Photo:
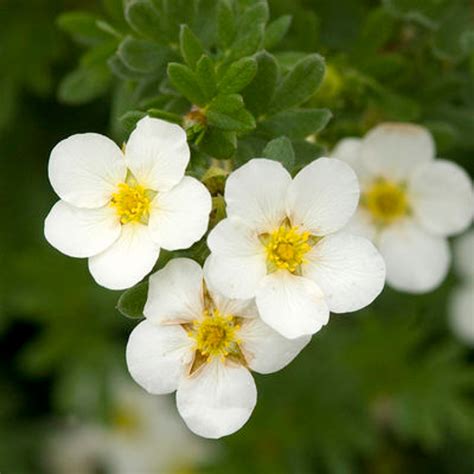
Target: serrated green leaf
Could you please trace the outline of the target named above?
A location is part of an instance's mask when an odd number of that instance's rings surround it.
[[[204,106],[207,102],[205,93],[201,89],[195,73],[188,67],[184,65],[176,63],[170,63],[167,70],[169,79],[175,88],[180,92],[193,104],[200,106]]]
[[[262,156],[281,163],[287,169],[290,171],[293,169],[295,162],[295,155],[291,141],[284,135],[269,142],[264,149],[262,153]]]
[[[207,130],[201,144],[202,150],[210,156],[219,159],[227,159],[232,158],[235,153],[237,142],[235,132],[224,131],[216,128],[211,128]]]
[[[292,139],[303,139],[322,130],[326,126],[332,115],[328,109],[295,109],[284,111],[270,117],[261,124],[261,129],[266,132],[274,136],[285,135]]]
[[[147,74],[152,74],[163,69],[169,58],[170,54],[167,48],[149,40],[142,39],[138,39],[128,36],[120,43],[118,50],[118,54],[125,64],[133,70]]]
[[[129,318],[136,319],[144,318],[143,310],[147,299],[148,289],[148,281],[144,281],[122,293],[117,303],[117,308],[121,314]]]
[[[272,99],[276,86],[277,81],[279,74],[279,69],[275,58],[266,51],[262,51],[255,56],[257,63],[257,73],[252,81],[242,92],[245,102],[247,108],[257,117],[265,113]]]
[[[206,113],[207,118],[209,125],[225,130],[241,132],[252,130],[255,126],[255,120],[251,113],[247,111],[244,107],[243,101],[241,96],[237,94],[230,94],[232,95],[218,96],[212,101]]]
[[[219,93],[224,94],[231,94],[240,91],[252,81],[257,71],[257,63],[254,58],[247,57],[239,60],[231,64],[226,71],[219,83],[218,88]]]
[[[217,43],[220,48],[224,50],[228,49],[234,40],[237,30],[236,18],[232,8],[232,5],[229,0],[219,0],[217,7]]]
[[[264,46],[266,50],[271,49],[277,45],[284,37],[287,33],[291,25],[292,19],[291,15],[284,15],[270,23],[266,29],[265,33],[264,42]]]
[[[172,123],[175,123],[181,126],[183,121],[182,116],[165,110],[153,108],[147,110],[147,114],[151,117],[158,118],[165,120]]]
[[[149,0],[134,0],[128,4],[125,11],[125,17],[130,26],[138,33],[148,38],[158,40],[158,41],[163,40],[163,34],[160,16],[159,12],[154,4]]]
[[[78,105],[86,103],[95,99],[106,92],[110,84],[111,76],[106,64],[87,68],[80,68],[73,71],[64,77],[58,89],[58,99],[62,102],[73,105]]]
[[[270,113],[275,113],[301,104],[307,100],[315,93],[323,78],[325,67],[324,60],[319,54],[312,54],[299,61],[294,67],[283,79],[277,87],[270,109]]]
[[[201,42],[197,37],[191,30],[187,25],[181,25],[180,36],[180,48],[182,56],[186,63],[193,69],[195,69],[197,63],[201,56],[205,54],[204,48]]]
[[[204,93],[208,101],[212,99],[216,95],[217,91],[217,82],[214,64],[211,58],[207,55],[203,55],[197,63],[196,68],[196,75],[199,85]]]
[[[103,41],[109,39],[109,35],[99,28],[97,24],[99,17],[87,12],[75,11],[71,12],[67,12],[60,15],[57,20],[57,23],[60,29],[66,32],[78,42],[85,45],[94,45]]]

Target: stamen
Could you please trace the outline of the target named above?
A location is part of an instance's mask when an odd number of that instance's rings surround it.
[[[110,205],[116,208],[116,210],[122,224],[126,224],[132,222],[138,222],[147,223],[149,214],[150,204],[151,201],[146,189],[138,184],[132,185],[125,183],[120,183],[118,186],[118,191],[112,195]]]

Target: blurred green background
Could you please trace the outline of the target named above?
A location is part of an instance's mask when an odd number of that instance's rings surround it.
[[[74,426],[95,425],[113,432],[123,429],[123,418],[115,416],[116,379],[128,380],[124,357],[125,342],[135,322],[122,317],[115,308],[118,294],[95,285],[84,261],[67,258],[49,246],[43,238],[43,220],[56,199],[46,176],[50,149],[61,139],[78,132],[93,131],[124,138],[116,114],[123,84],[107,69],[94,66],[80,78],[81,94],[71,93],[70,76],[84,50],[58,27],[57,16],[69,10],[87,10],[121,24],[119,0],[4,0],[0,2],[0,140],[2,221],[0,239],[2,263],[0,296],[0,473],[57,473],[51,465],[49,439]],[[454,271],[439,289],[422,297],[403,294],[387,289],[370,308],[351,315],[335,316],[290,366],[277,374],[256,377],[259,393],[258,404],[249,422],[236,435],[204,445],[206,454],[186,463],[186,468],[162,467],[153,472],[266,473],[468,473],[474,470],[474,352],[453,337],[447,320],[450,290],[460,282]],[[310,102],[313,107],[329,107],[335,116],[318,138],[318,144],[329,147],[346,135],[360,136],[377,123],[387,120],[411,121],[427,125],[435,136],[439,156],[456,161],[474,175],[474,9],[469,1],[272,0],[270,4],[272,17],[291,13],[294,22],[280,48],[284,51],[316,51],[326,57],[328,67],[325,82]],[[121,472],[110,463],[93,458],[90,472]],[[69,464],[64,472],[82,474]],[[157,451],[166,444],[156,440]],[[175,411],[171,401],[167,413]]]

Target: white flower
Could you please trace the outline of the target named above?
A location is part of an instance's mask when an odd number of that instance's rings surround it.
[[[111,387],[112,398],[109,402],[106,422],[102,424],[89,422],[76,422],[62,427],[47,439],[45,454],[45,467],[47,471],[56,474],[93,474],[102,469],[111,474],[150,473],[178,473],[188,471],[213,457],[215,451],[207,442],[191,434],[174,412],[170,400],[165,397],[157,399],[139,389],[134,384],[121,382]]]
[[[89,259],[89,269],[95,280],[101,285],[111,289],[123,289],[134,285],[152,270],[162,248],[172,250],[187,248],[202,237],[207,229],[211,203],[210,194],[200,181],[183,175],[190,157],[185,131],[177,125],[153,118],[146,117],[139,121],[136,128],[130,136],[124,152],[107,137],[93,133],[74,135],[58,143],[52,151],[49,163],[49,178],[55,191],[61,199],[53,207],[45,221],[45,236],[54,247],[69,256]]]
[[[384,262],[371,242],[360,237],[338,232],[349,220],[356,208],[359,196],[359,189],[356,175],[348,165],[336,159],[320,158],[302,169],[293,179],[280,163],[264,159],[254,159],[232,173],[226,182],[225,195],[228,217],[219,223],[208,236],[208,243],[211,253],[209,264],[209,277],[220,292],[230,297],[243,298],[255,297],[258,310],[264,322],[288,339],[316,333],[328,320],[330,311],[337,313],[355,311],[369,304],[383,289],[385,274]]]
[[[358,210],[347,230],[373,239],[385,259],[387,267],[387,282],[396,289],[414,293],[422,293],[436,288],[446,276],[450,261],[450,254],[446,237],[460,232],[468,227],[472,219],[474,201],[471,182],[464,170],[454,163],[444,160],[435,160],[434,142],[429,132],[421,126],[410,124],[385,123],[374,128],[362,140],[353,138],[342,140],[333,151],[334,157],[347,161],[357,172],[361,185],[361,198]]]
[[[280,336],[260,320],[253,301],[229,300],[216,293],[203,278],[203,270],[195,261],[180,258],[172,260],[167,266],[150,277],[148,297],[144,311],[146,318],[131,333],[126,352],[128,368],[134,380],[152,394],[170,393],[176,390],[177,407],[187,426],[198,435],[210,438],[218,438],[233,433],[242,427],[249,418],[256,403],[256,388],[250,370],[265,374],[279,370],[288,364],[309,341],[309,336],[290,341]]]
[[[449,302],[449,308],[450,324],[453,331],[456,336],[470,346],[474,346],[474,229],[465,235],[459,238],[455,245],[454,258],[455,269],[461,279],[461,284],[454,289]]]

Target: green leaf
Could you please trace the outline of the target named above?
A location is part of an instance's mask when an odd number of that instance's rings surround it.
[[[210,156],[219,159],[227,159],[232,158],[235,153],[237,145],[236,135],[235,132],[224,131],[216,128],[211,128],[206,131],[204,138],[201,143],[202,150]]]
[[[170,63],[167,70],[169,79],[175,88],[180,92],[193,104],[200,106],[206,105],[206,97],[200,86],[195,74],[190,68],[184,65],[176,63]]]
[[[247,57],[239,60],[231,64],[220,81],[218,87],[219,92],[223,94],[229,94],[238,92],[250,83],[255,76],[257,69],[257,63],[254,58]]]
[[[132,69],[127,65],[124,62],[116,52],[107,61],[108,66],[114,75],[119,78],[125,80],[139,80],[144,78],[144,74]]]
[[[187,25],[181,25],[180,36],[180,48],[182,56],[186,63],[194,70],[198,61],[205,52],[204,48],[201,42],[191,30]]]
[[[284,15],[270,23],[266,29],[265,34],[264,41],[264,45],[265,49],[271,49],[277,45],[284,37],[287,33],[291,25],[292,17],[289,15]]]
[[[61,14],[57,19],[57,23],[60,29],[64,31],[73,37],[75,41],[85,45],[94,45],[103,41],[109,39],[109,35],[99,28],[97,24],[99,18],[91,13],[78,11],[74,12],[69,12]]]
[[[262,130],[274,136],[285,135],[292,139],[302,139],[307,137],[320,131],[325,127],[333,114],[327,109],[294,109],[281,112],[269,118],[261,124]]]
[[[278,86],[270,108],[270,113],[275,113],[301,104],[310,98],[315,92],[323,79],[325,67],[323,58],[317,54],[312,54],[299,61],[290,72],[286,75]]]
[[[147,74],[151,74],[160,70],[163,69],[169,58],[169,51],[166,47],[161,46],[154,42],[143,39],[138,39],[128,36],[120,43],[118,50],[118,54],[125,64],[133,70]]]
[[[267,145],[262,152],[262,156],[281,163],[287,169],[291,171],[294,166],[295,162],[295,154],[290,140],[287,137],[283,136],[270,141]]]
[[[244,107],[243,101],[241,96],[237,94],[230,94],[232,95],[217,96],[211,103],[206,113],[209,125],[225,130],[243,132],[251,130],[255,127],[255,118]]]
[[[158,118],[165,120],[169,122],[178,124],[178,125],[182,126],[182,124],[183,120],[181,115],[166,111],[161,109],[152,108],[147,110],[147,114],[151,117]]]
[[[196,74],[197,80],[208,101],[212,99],[216,95],[217,91],[217,82],[214,64],[212,60],[209,56],[203,55],[197,63],[196,70]]]
[[[246,106],[255,116],[259,116],[265,113],[272,99],[276,86],[277,81],[279,74],[279,69],[275,57],[265,51],[256,54],[257,68],[257,73],[252,81],[242,92]]]
[[[154,3],[149,0],[135,0],[127,4],[125,12],[125,17],[130,26],[138,33],[148,38],[157,40],[159,41],[163,39],[163,35],[161,21],[159,11],[155,8]]]
[[[73,105],[80,105],[91,101],[104,94],[107,90],[110,84],[111,76],[109,71],[106,65],[93,66],[95,67],[77,69],[65,76],[59,86],[58,93],[58,99],[62,102]]]
[[[237,30],[237,25],[235,19],[235,15],[229,0],[219,0],[217,7],[217,43],[220,48],[224,50],[228,49],[234,40]]]
[[[148,281],[144,281],[124,292],[120,297],[117,304],[117,308],[121,314],[129,318],[136,319],[144,318],[143,310],[146,302],[148,291]]]

